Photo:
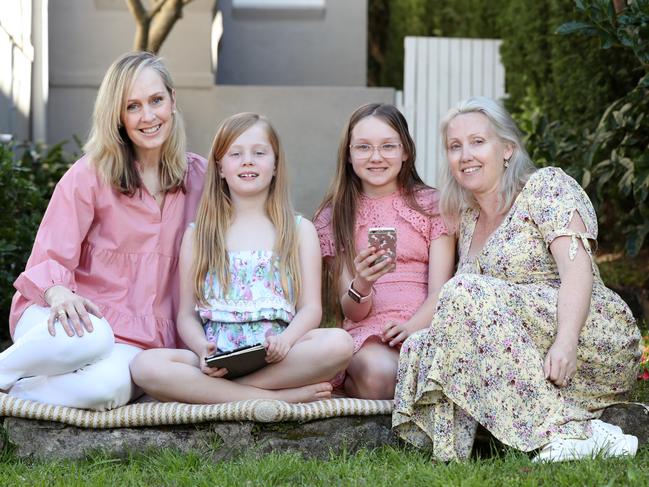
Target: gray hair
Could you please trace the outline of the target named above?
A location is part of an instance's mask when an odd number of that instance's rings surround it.
[[[494,131],[501,141],[513,147],[513,152],[506,170],[500,182],[499,200],[499,210],[503,211],[511,207],[516,197],[531,175],[536,169],[523,145],[521,133],[511,116],[501,104],[492,99],[484,97],[472,97],[460,102],[446,114],[440,125],[443,147],[446,148],[448,129],[450,123],[458,114],[481,113],[487,117]],[[441,184],[440,210],[445,220],[453,229],[457,229],[460,213],[464,208],[477,208],[477,202],[471,193],[460,186],[451,173],[448,163],[443,166]]]

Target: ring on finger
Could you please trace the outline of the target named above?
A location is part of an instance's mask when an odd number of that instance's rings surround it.
[[[58,311],[57,314],[60,317],[66,316],[67,314],[67,312],[63,309],[62,309]]]

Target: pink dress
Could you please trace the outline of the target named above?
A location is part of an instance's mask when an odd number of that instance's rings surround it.
[[[412,317],[427,297],[428,282],[429,249],[431,241],[448,232],[440,216],[427,217],[409,207],[399,191],[387,196],[373,199],[362,194],[358,202],[355,226],[355,243],[357,252],[367,247],[368,230],[373,227],[394,227],[397,231],[397,261],[395,271],[382,276],[375,284],[375,294],[370,312],[366,318],[358,322],[354,322],[346,318],[341,326],[350,333],[354,341],[354,353],[358,351],[366,340],[373,336],[380,336],[383,326],[391,321],[404,322]],[[335,256],[335,247],[333,233],[331,227],[331,208],[325,208],[314,222],[319,236],[322,254],[325,258]],[[435,189],[426,188],[417,192],[416,197],[422,208],[434,215],[438,215],[438,193]]]
[[[10,316],[10,328],[12,337],[18,320],[26,308],[33,304],[45,307],[44,292],[53,285],[62,285],[97,304],[112,327],[117,342],[129,344],[143,349],[176,346],[175,318],[177,313],[179,285],[178,264],[180,243],[187,225],[193,221],[202,190],[206,164],[204,159],[194,154],[188,154],[188,168],[185,180],[186,192],[167,193],[162,211],[152,196],[145,189],[128,198],[103,181],[86,156],[75,163],[57,184],[38,231],[32,252],[25,269],[13,284],[17,290],[13,298]]]

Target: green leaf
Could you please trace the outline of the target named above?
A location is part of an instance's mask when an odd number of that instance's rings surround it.
[[[563,35],[567,35],[576,34],[588,36],[594,36],[598,34],[598,30],[588,23],[580,21],[571,21],[561,25],[556,29],[555,34]]]
[[[625,167],[627,169],[631,171],[635,170],[634,163],[630,158],[626,157],[623,157],[618,160],[618,163]]]
[[[636,227],[631,231],[627,239],[626,246],[626,251],[630,256],[634,257],[638,255],[642,247],[647,234],[649,231],[649,223],[645,223],[644,225]]]

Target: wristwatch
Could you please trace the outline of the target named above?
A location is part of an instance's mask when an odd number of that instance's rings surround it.
[[[348,296],[356,303],[362,303],[366,302],[371,299],[373,292],[373,287],[370,291],[368,295],[363,296],[354,289],[353,286],[354,281],[352,280],[349,285],[347,292]]]

